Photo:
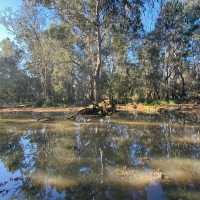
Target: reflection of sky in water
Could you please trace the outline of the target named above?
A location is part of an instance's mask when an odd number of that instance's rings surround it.
[[[23,185],[23,178],[24,174],[29,173],[30,173],[34,170],[35,160],[35,155],[37,152],[37,145],[30,142],[30,137],[32,133],[32,131],[30,128],[26,133],[26,134],[21,137],[19,142],[23,150],[23,154],[24,158],[23,159],[23,163],[22,167],[14,172],[9,172],[9,171],[1,161],[0,164],[0,195],[1,199],[5,199],[5,200],[13,198],[19,191],[21,186]]]
[[[12,161],[13,165],[19,169],[10,173],[9,170],[3,162],[4,159],[0,160],[0,200],[9,200],[12,198],[25,200],[31,189],[32,179],[28,182],[26,177],[33,175],[41,169],[44,173],[44,176],[38,178],[42,181],[42,186],[34,188],[35,192],[32,199],[42,199],[46,200],[63,199],[81,199],[84,192],[84,196],[89,197],[92,190],[100,190],[103,195],[102,199],[120,200],[115,196],[120,195],[126,199],[136,199],[140,192],[136,189],[131,189],[131,191],[123,190],[112,185],[103,185],[103,179],[108,175],[106,170],[111,166],[115,169],[122,169],[124,168],[130,170],[140,170],[147,174],[154,170],[149,161],[161,158],[164,160],[173,159],[178,156],[183,163],[185,162],[183,157],[187,154],[188,158],[192,160],[198,158],[200,154],[199,135],[199,128],[191,127],[182,127],[176,128],[171,126],[173,124],[163,123],[155,127],[138,126],[130,127],[124,124],[115,124],[108,122],[105,123],[101,122],[85,126],[81,123],[75,123],[72,135],[49,132],[48,127],[40,129],[27,129],[20,135],[15,127],[8,127],[9,135],[4,138],[0,134],[0,139],[4,140],[2,144],[11,143],[12,146],[21,147],[16,149],[16,158],[15,152],[7,150],[3,154],[7,160]],[[161,200],[166,199],[164,195],[166,189],[158,182],[153,182],[141,192],[148,196],[147,200]],[[59,181],[59,177],[63,177],[64,181],[68,174],[74,178],[80,177],[84,179],[84,184],[80,186],[76,186],[75,189],[67,188],[66,190],[56,185],[51,184],[47,181]],[[84,188],[89,176],[95,176],[95,183]],[[192,143],[188,144],[179,142],[183,135]],[[65,162],[66,157],[73,158],[70,163]],[[43,152],[45,155],[45,161],[40,160]],[[16,135],[12,137],[12,133],[16,131]],[[105,177],[100,173],[105,171]],[[15,158],[19,163],[15,164]],[[102,185],[99,188],[98,184]]]
[[[160,183],[156,182],[153,182],[153,183],[149,185],[146,189],[147,195],[147,200],[166,200],[166,196]]]
[[[24,158],[23,163],[24,169],[28,170],[29,174],[30,173],[34,171],[35,163],[35,159],[37,155],[37,145],[30,142],[31,136],[32,133],[33,135],[33,131],[30,129],[29,129],[26,134],[27,135],[22,136],[20,140],[20,143],[22,147],[24,154]]]
[[[7,169],[2,161],[0,161],[0,199],[3,200],[8,200],[12,198],[15,193],[16,196],[16,193],[22,185],[22,181],[19,179],[18,181],[19,176],[20,178],[22,174],[21,174],[20,170],[18,170],[14,172],[9,172],[9,170]]]
[[[141,162],[137,157],[139,156],[136,154],[141,153],[138,151],[141,151],[141,146],[137,144],[132,144],[130,148],[131,154],[131,160],[133,165],[136,166],[140,165],[141,163]]]
[[[60,192],[59,192],[54,188],[50,186],[46,185],[44,189],[43,194],[42,196],[44,200],[48,199],[49,200],[62,200],[66,199],[66,197],[65,199],[66,195],[64,191]]]
[[[23,150],[23,155],[24,155],[21,168],[13,172],[10,172],[6,167],[2,161],[0,159],[0,200],[22,199],[26,199],[23,195],[23,191],[20,189],[23,187],[23,183],[26,179],[27,178],[23,176],[25,175],[29,175],[35,171],[36,170],[37,148],[37,144],[31,143],[31,137],[33,133],[33,130],[29,129],[28,129],[22,137],[21,137],[19,142]],[[65,192],[59,192],[54,188],[46,184],[44,187],[42,193],[41,191],[41,196],[45,199],[53,200],[58,199],[65,199]],[[40,129],[41,133],[45,133],[46,129]]]

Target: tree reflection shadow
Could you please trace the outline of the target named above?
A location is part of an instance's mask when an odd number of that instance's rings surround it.
[[[18,131],[8,126],[0,136],[0,158],[9,172],[13,172],[13,178],[16,178],[15,182],[20,182],[19,187],[15,195],[17,199],[57,199],[117,199],[147,199],[147,186],[154,182],[159,182],[163,185],[165,192],[172,196],[173,191],[187,186],[186,191],[191,191],[189,185],[194,184],[193,189],[196,191],[200,182],[200,163],[198,162],[200,145],[192,138],[197,137],[198,127],[193,128],[175,127],[171,124],[166,123],[153,126],[133,126],[111,123],[102,123],[96,122],[92,124],[80,124],[70,129],[62,125],[45,124],[37,128],[28,126],[22,130]],[[0,184],[0,197],[5,194],[2,192],[12,180],[1,180]],[[187,140],[185,141],[178,139],[183,134]],[[5,185],[1,185],[4,181],[8,181]],[[21,173],[15,176],[18,170]]]

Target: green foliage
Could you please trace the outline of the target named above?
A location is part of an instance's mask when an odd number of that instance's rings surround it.
[[[21,10],[15,13],[8,11],[1,18],[2,23],[15,34],[18,46],[8,40],[3,40],[0,61],[0,92],[1,102],[15,102],[32,101],[37,106],[54,106],[66,104],[87,104],[93,102],[95,94],[100,100],[109,98],[120,103],[141,102],[148,104],[160,104],[171,103],[197,96],[200,92],[200,58],[199,53],[200,49],[199,16],[199,5],[198,0],[187,1],[175,0],[161,2],[144,0],[116,1],[111,0],[107,1],[80,0],[76,1],[66,0],[52,0],[50,1],[24,1]],[[155,9],[156,2],[160,8],[158,18],[155,22],[155,28],[150,32],[144,32],[143,12],[147,12],[144,8]],[[48,23],[46,23],[46,11],[54,17],[48,17]]]

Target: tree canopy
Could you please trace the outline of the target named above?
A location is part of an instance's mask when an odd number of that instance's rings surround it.
[[[16,12],[7,9],[1,16],[1,23],[15,35],[14,43],[8,40],[2,41],[0,80],[4,84],[0,84],[0,95],[3,102],[7,98],[15,102],[28,101],[52,103],[83,104],[99,101],[106,98],[120,102],[152,100],[157,100],[161,99],[168,100],[172,99],[181,101],[193,98],[199,98],[200,88],[200,5],[199,0],[186,1],[176,0],[99,0],[24,0],[21,9]],[[151,11],[156,17],[147,20],[145,16]],[[152,23],[152,29],[147,31],[145,27]]]

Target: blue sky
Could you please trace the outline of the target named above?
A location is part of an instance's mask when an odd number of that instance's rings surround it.
[[[153,7],[152,7],[147,4],[145,7],[145,12],[143,14],[142,21],[144,26],[144,30],[148,32],[150,32],[155,28],[155,24],[160,12],[160,4],[159,0],[157,3],[156,0]]]
[[[21,3],[21,0],[0,0],[0,12],[1,12],[8,7],[11,7],[13,9],[18,9]],[[13,37],[12,35],[8,33],[6,29],[1,25],[0,26],[0,40],[1,40],[8,37],[12,39]]]
[[[156,3],[154,9],[148,9],[148,6],[145,13],[143,16],[143,19],[144,29],[148,32],[152,31],[154,28],[155,23],[157,16],[158,18],[159,8],[159,3]],[[1,12],[8,7],[9,7],[16,10],[17,9],[20,7],[22,0],[0,0],[0,12]],[[3,39],[8,37],[12,39],[13,37],[1,24],[0,27],[0,42]]]

